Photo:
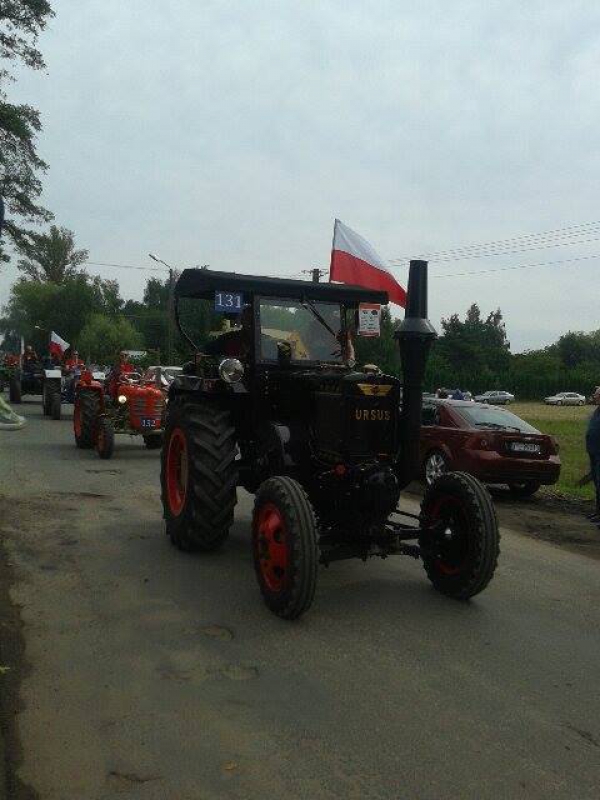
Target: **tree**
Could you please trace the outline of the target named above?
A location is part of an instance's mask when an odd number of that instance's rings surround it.
[[[142,337],[134,328],[129,321],[123,318],[111,318],[98,314],[93,314],[80,333],[78,339],[78,349],[85,359],[96,363],[105,364],[114,363],[118,358],[120,352],[125,349],[139,349],[143,346]]]
[[[429,367],[427,374],[437,386],[451,383],[459,387],[479,390],[493,388],[496,384],[499,389],[509,372],[511,356],[509,344],[500,308],[492,312],[483,320],[478,305],[473,303],[467,311],[464,322],[455,314],[441,321],[443,334],[434,344],[432,351],[432,361],[450,381],[436,377]]]
[[[91,277],[83,273],[65,279],[62,284],[32,281],[22,278],[13,285],[4,318],[0,320],[0,330],[18,340],[22,336],[42,351],[46,348],[50,331],[54,330],[72,344],[76,343],[79,333],[94,313],[100,313],[115,319],[123,302],[119,295],[118,284],[114,281],[105,281],[98,277]]]
[[[381,311],[380,326],[380,337],[356,337],[355,342],[356,357],[359,365],[370,363],[377,365],[386,374],[398,375],[400,371],[400,352],[398,343],[394,338],[394,325],[389,308],[384,306]]]
[[[42,189],[39,175],[47,170],[47,165],[38,155],[36,149],[36,136],[42,128],[38,111],[30,106],[9,103],[5,88],[6,84],[13,79],[7,68],[3,66],[0,70],[0,194],[4,198],[6,209],[5,233],[15,246],[22,244],[32,232],[23,225],[50,221],[53,215],[37,203]],[[45,65],[41,54],[36,45],[38,36],[53,15],[49,2],[45,0],[0,0],[0,57],[5,62],[21,62],[31,69],[42,69]],[[0,242],[0,263],[8,261],[8,256]]]
[[[21,243],[19,250],[26,257],[19,260],[18,267],[25,275],[37,282],[49,282],[59,284],[78,273],[78,269],[88,258],[88,251],[84,249],[76,250],[73,231],[52,225],[48,233],[33,233]]]

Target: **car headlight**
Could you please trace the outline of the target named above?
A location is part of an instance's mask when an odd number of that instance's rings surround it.
[[[121,404],[123,404],[127,402],[127,397],[124,395],[119,395],[118,398],[118,402]]]
[[[222,361],[219,366],[219,375],[226,383],[236,383],[240,381],[244,374],[244,368],[241,362],[235,358],[227,358]]]

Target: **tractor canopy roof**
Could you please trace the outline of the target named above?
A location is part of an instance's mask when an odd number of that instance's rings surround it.
[[[388,304],[388,292],[373,290],[354,285],[327,283],[320,283],[263,276],[249,275],[231,272],[214,271],[206,269],[185,269],[175,285],[175,297],[183,298],[213,299],[216,292],[243,293],[245,303],[255,295],[280,298],[306,299],[314,301],[337,302],[347,305],[355,305],[361,302]]]

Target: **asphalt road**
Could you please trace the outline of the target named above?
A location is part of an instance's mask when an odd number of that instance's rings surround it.
[[[599,634],[600,562],[504,529],[499,570],[488,591],[467,605],[448,600],[431,590],[420,564],[410,559],[339,563],[320,573],[315,605],[301,621],[289,624],[274,617],[262,605],[253,574],[248,534],[251,497],[241,493],[230,541],[218,555],[189,557],[172,549],[163,533],[159,495],[159,455],[119,436],[112,462],[74,447],[70,421],[44,420],[32,400],[21,407],[30,422],[22,432],[0,434],[0,530],[10,566],[10,598],[21,619],[25,650],[23,663],[3,664],[21,678],[19,696],[13,698],[16,724],[9,746],[14,798],[37,797],[49,800],[106,800],[120,797],[168,800],[316,798],[373,799],[598,798],[600,782],[600,639]]]

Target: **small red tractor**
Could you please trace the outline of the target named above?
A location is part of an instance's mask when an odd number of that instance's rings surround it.
[[[80,448],[95,448],[100,457],[106,459],[111,458],[114,448],[114,434],[141,435],[148,450],[161,448],[165,405],[165,395],[155,384],[143,383],[138,373],[123,373],[109,380],[105,383],[95,379],[87,369],[82,375],[76,388],[73,421],[76,446]]]

